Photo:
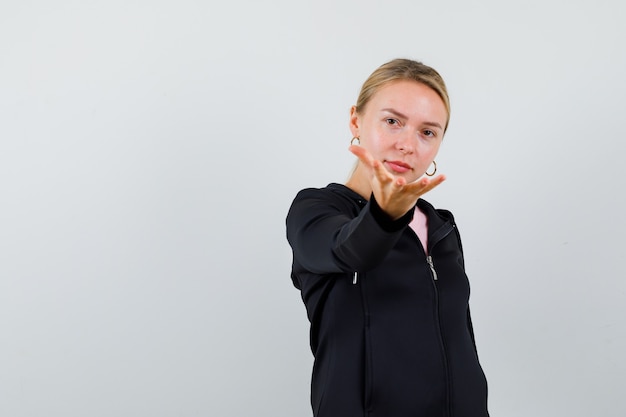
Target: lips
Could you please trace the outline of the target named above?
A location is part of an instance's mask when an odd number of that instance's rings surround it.
[[[403,173],[407,172],[411,170],[411,166],[402,161],[385,161],[385,163],[389,168],[392,171],[398,173]]]

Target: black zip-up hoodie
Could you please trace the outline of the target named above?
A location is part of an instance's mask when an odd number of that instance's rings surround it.
[[[413,209],[399,220],[392,221],[382,211],[372,196],[368,201],[341,184],[331,184],[324,189],[306,189],[297,194],[287,217],[287,238],[293,250],[292,281],[301,292],[311,325],[310,344],[315,359],[312,378],[311,399],[314,417],[488,417],[486,380],[478,360],[468,305],[469,285],[465,272],[460,238],[451,212],[435,209],[421,198],[417,205],[428,217],[428,253],[424,252],[417,236],[408,225],[413,218]]]

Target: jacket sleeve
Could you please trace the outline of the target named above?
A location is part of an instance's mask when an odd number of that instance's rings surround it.
[[[349,206],[347,201],[343,202],[331,191],[323,189],[308,189],[300,192],[292,204],[287,217],[287,238],[292,248],[295,260],[306,270],[318,274],[346,272],[364,272],[378,265],[386,256],[389,250],[394,246],[404,229],[412,221],[413,209],[404,216],[395,221],[388,218],[372,196],[365,206],[356,214],[357,209]]]

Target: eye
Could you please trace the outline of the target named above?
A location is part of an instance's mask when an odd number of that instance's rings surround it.
[[[434,131],[427,129],[423,131],[423,134],[428,137],[436,137],[436,133]]]
[[[398,120],[392,118],[388,118],[385,120],[388,125],[397,125],[399,124]]]

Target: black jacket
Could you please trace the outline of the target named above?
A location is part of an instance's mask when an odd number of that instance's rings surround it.
[[[436,210],[424,200],[419,200],[418,205],[428,218],[428,255],[424,252],[417,236],[409,226],[414,211],[393,222],[380,209],[373,197],[367,201],[343,185],[331,184],[327,188],[302,190],[294,200],[287,217],[287,237],[293,251],[292,281],[300,289],[311,325],[310,342],[314,358],[311,398],[314,415],[320,417],[488,417],[486,381],[477,356],[468,305],[469,290],[459,235],[451,213],[444,210]]]

